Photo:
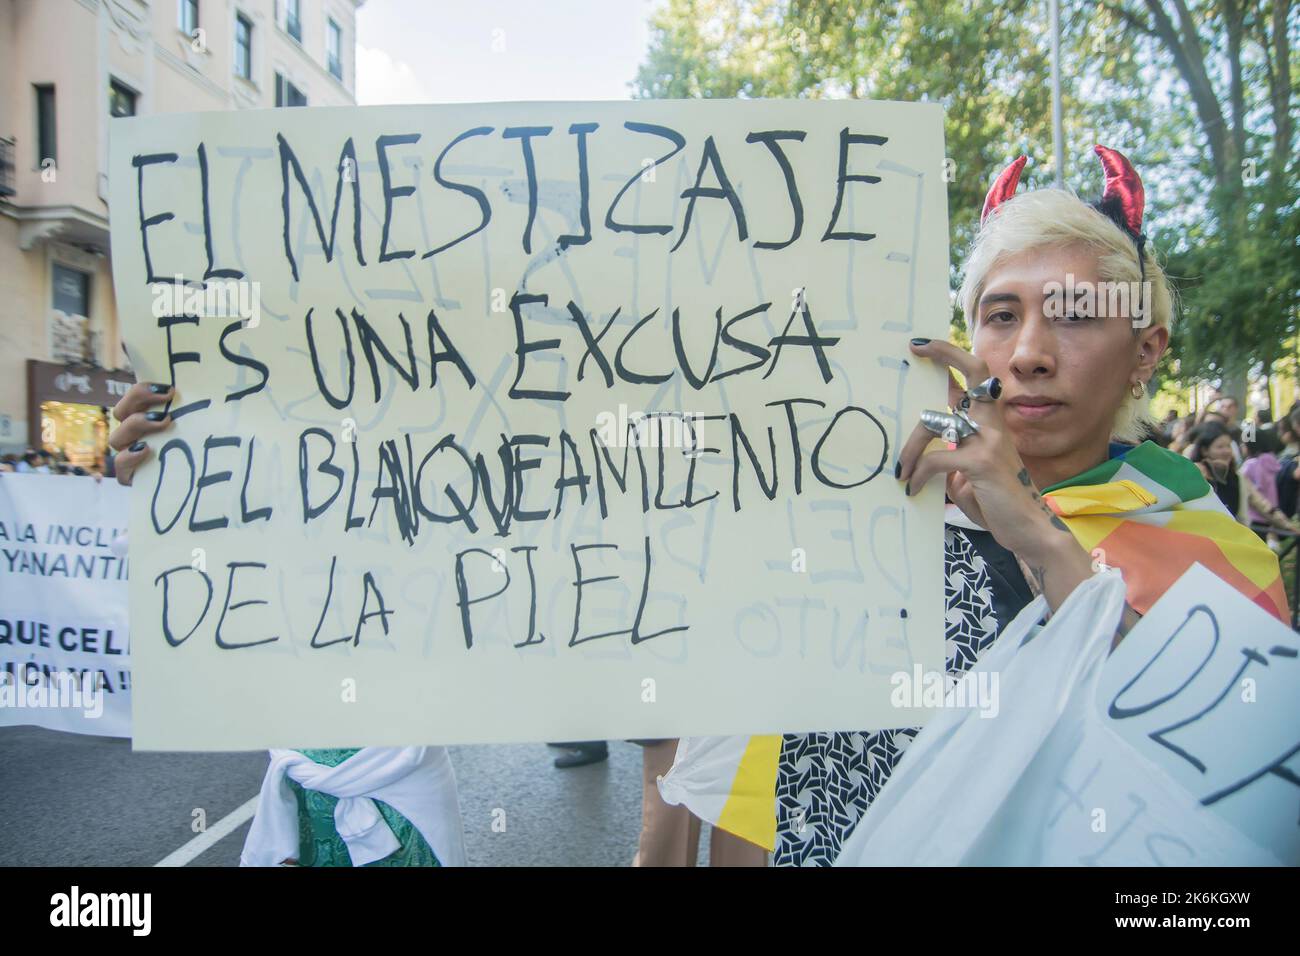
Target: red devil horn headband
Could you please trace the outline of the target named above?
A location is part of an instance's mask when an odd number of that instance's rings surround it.
[[[1098,145],[1094,148],[1104,168],[1105,182],[1101,200],[1096,204],[1098,209],[1124,228],[1136,239],[1141,236],[1144,207],[1144,189],[1136,171],[1128,159],[1116,150]],[[980,220],[982,225],[997,207],[1014,195],[1028,157],[1021,156],[1002,171],[987,194]]]
[[[1105,170],[1105,183],[1100,204],[1102,211],[1115,218],[1116,213],[1133,236],[1141,236],[1144,207],[1144,188],[1136,171],[1128,159],[1117,151],[1097,144],[1094,149]]]
[[[989,217],[995,208],[1013,196],[1018,186],[1021,173],[1027,161],[1027,156],[1022,155],[1003,170],[997,178],[987,194],[983,207],[980,220],[981,226]]]

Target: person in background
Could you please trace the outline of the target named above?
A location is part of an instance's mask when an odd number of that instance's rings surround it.
[[[1283,421],[1286,426],[1285,431],[1280,432],[1284,439],[1283,450],[1280,457],[1284,460],[1300,457],[1300,402],[1296,402],[1292,407],[1279,425],[1280,429]]]
[[[1243,425],[1240,415],[1240,407],[1237,399],[1226,395],[1219,403],[1219,410],[1229,431],[1232,443],[1234,459],[1239,468],[1247,458],[1243,443]]]
[[[1194,423],[1187,436],[1188,442],[1181,453],[1191,460],[1196,436],[1203,426],[1214,425],[1220,426],[1228,431],[1230,444],[1233,450],[1234,462],[1240,463],[1241,456],[1232,437],[1232,433],[1226,415],[1218,409],[1222,401],[1216,398],[1212,401],[1195,416]]]
[[[1278,454],[1279,470],[1275,478],[1278,506],[1287,516],[1294,517],[1300,504],[1300,483],[1296,479],[1297,462],[1300,458],[1300,431],[1296,428],[1294,420],[1295,408],[1277,422],[1276,430],[1281,449]]]
[[[1227,426],[1231,430],[1239,425],[1238,421],[1240,408],[1236,399],[1231,396],[1225,396],[1218,402],[1218,411],[1223,417]]]
[[[1278,455],[1280,460],[1295,459],[1300,452],[1300,437],[1298,437],[1289,417],[1285,416],[1277,422],[1275,427],[1280,449]]]
[[[1277,433],[1271,429],[1258,428],[1253,442],[1244,442],[1247,457],[1240,470],[1242,475],[1273,508],[1269,511],[1261,511],[1256,505],[1253,498],[1248,504],[1247,514],[1251,525],[1270,525],[1268,515],[1279,507],[1278,488],[1278,477],[1282,464],[1276,453],[1279,447]],[[1275,535],[1269,534],[1266,539],[1276,550],[1277,540]]]
[[[1231,433],[1224,425],[1211,421],[1198,426],[1189,449],[1189,458],[1196,464],[1226,509],[1243,524],[1249,524],[1251,507],[1261,517],[1259,522],[1282,530],[1295,531],[1300,529],[1277,505],[1275,500],[1271,501],[1248,479],[1244,476],[1234,460]]]
[[[1226,415],[1219,411],[1217,403],[1214,406],[1204,409],[1195,416],[1195,423],[1197,426],[1210,422],[1216,423],[1228,428],[1228,423]]]

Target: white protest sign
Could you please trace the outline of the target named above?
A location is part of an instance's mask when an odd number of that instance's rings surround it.
[[[0,475],[0,725],[31,725],[90,735],[130,737],[132,681],[127,622],[128,574],[127,562],[112,551],[113,539],[123,531],[128,508],[128,492],[111,480],[37,474]]]
[[[1109,726],[1139,753],[1185,788],[1194,798],[1283,861],[1300,865],[1300,641],[1295,633],[1198,563],[1179,579],[1122,642],[1106,663],[1096,701]]]
[[[1185,618],[1193,603],[1208,603],[1236,615],[1235,591],[1222,593],[1196,569],[1171,590],[1108,658],[1127,596],[1121,572],[1113,569],[1083,581],[1035,634],[1047,603],[1040,597],[1009,623],[971,671],[1000,675],[1000,707],[995,718],[983,719],[976,710],[956,705],[955,692],[909,746],[907,753],[844,846],[836,865],[1123,866],[1242,866],[1300,862],[1284,840],[1267,845],[1202,801],[1199,789],[1189,790],[1164,769],[1165,760],[1118,730],[1120,722],[1106,716],[1106,688],[1127,685],[1166,645],[1175,616]],[[1273,788],[1255,807],[1275,820],[1294,825],[1295,789],[1284,774],[1280,783],[1291,792]],[[1283,731],[1296,732],[1293,703],[1250,716],[1238,727],[1277,723]],[[1217,743],[1197,741],[1208,759],[1241,744],[1236,733]],[[1154,667],[1129,689],[1164,694],[1169,687],[1145,684]],[[1245,746],[1263,765],[1277,764],[1267,747]],[[1177,657],[1193,669],[1200,658]]]
[[[860,102],[655,102],[287,110],[131,118],[111,124],[113,274],[130,354],[140,380],[177,384],[174,429],[156,438],[132,494],[132,616],[137,636],[136,746],[178,749],[424,744],[782,732],[915,725],[924,713],[890,706],[891,673],[943,667],[941,487],[908,501],[893,475],[898,449],[925,407],[943,407],[945,378],[936,367],[907,360],[909,337],[946,337],[949,303],[941,111],[937,105]]]

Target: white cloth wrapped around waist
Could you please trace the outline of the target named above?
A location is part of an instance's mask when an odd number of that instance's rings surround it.
[[[364,748],[335,767],[321,765],[297,750],[270,750],[271,761],[259,795],[256,813],[241,855],[241,866],[273,866],[299,858],[298,804],[289,782],[338,798],[334,823],[356,867],[387,857],[401,846],[373,801],[385,802],[414,825],[443,866],[463,866],[466,861],[454,772],[445,747]]]

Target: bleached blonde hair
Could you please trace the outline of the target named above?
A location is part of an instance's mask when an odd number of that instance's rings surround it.
[[[1138,282],[1144,277],[1151,295],[1144,288],[1142,306],[1152,326],[1171,327],[1174,310],[1174,295],[1164,271],[1147,242],[1144,250],[1145,278],[1140,268],[1135,242],[1113,221],[1066,190],[1047,188],[1020,193],[1000,205],[979,230],[965,264],[963,279],[958,296],[972,340],[975,332],[976,306],[991,272],[1007,258],[1034,249],[1083,245],[1098,253],[1100,280],[1108,282]],[[1141,440],[1150,421],[1148,396],[1136,399],[1127,394],[1117,411],[1111,435],[1120,442]],[[1134,327],[1135,335],[1145,327]]]

